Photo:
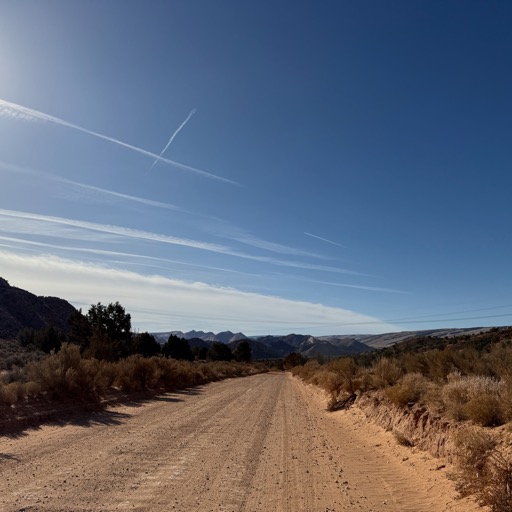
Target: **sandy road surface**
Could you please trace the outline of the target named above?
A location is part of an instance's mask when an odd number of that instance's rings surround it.
[[[63,426],[48,425],[10,437],[0,437],[0,511],[12,512],[196,511],[200,512],[227,511],[327,512],[354,511],[466,512],[478,509],[467,501],[454,501],[453,485],[435,467],[438,462],[408,451],[407,461],[385,432],[366,423],[357,412],[328,414],[320,394],[286,374],[273,373],[214,383],[184,394],[168,394],[138,406],[126,405],[76,420]]]

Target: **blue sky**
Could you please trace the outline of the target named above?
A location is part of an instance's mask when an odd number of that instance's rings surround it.
[[[93,303],[119,300],[132,315],[133,328],[144,330],[240,330],[249,335],[297,332],[316,334],[366,333],[442,327],[510,324],[512,316],[510,253],[512,130],[511,6],[509,2],[437,1],[277,2],[199,1],[46,1],[3,2],[0,13],[0,274],[12,284],[41,295],[57,295],[86,310]]]

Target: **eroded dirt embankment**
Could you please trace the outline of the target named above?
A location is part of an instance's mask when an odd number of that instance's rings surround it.
[[[427,408],[417,405],[413,405],[409,407],[400,407],[392,403],[380,392],[362,395],[357,398],[355,405],[364,412],[367,418],[387,430],[400,434],[415,447],[428,452],[435,457],[445,458],[449,463],[455,461],[455,450],[452,438],[454,432],[462,427],[447,419],[431,413]]]

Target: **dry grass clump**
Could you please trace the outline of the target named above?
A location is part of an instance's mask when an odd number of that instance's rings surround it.
[[[512,420],[512,375],[506,377],[501,380],[503,388],[502,395],[501,408],[503,412],[504,417],[506,421],[511,422]]]
[[[29,396],[36,396],[41,393],[41,387],[38,383],[31,381],[27,382],[19,380],[21,381],[13,381],[7,383],[0,381],[0,405],[12,406],[17,402]]]
[[[450,374],[447,383],[443,386],[441,394],[446,414],[450,417],[459,421],[469,419],[482,426],[490,426],[502,424],[506,418],[503,404],[507,397],[505,383],[493,378],[479,375],[473,376],[462,376],[458,374]]]
[[[408,373],[403,377],[394,385],[385,389],[385,394],[391,401],[397,405],[403,406],[414,403],[421,402],[433,385],[426,377],[419,373]]]
[[[496,445],[495,439],[486,431],[480,428],[468,426],[459,430],[453,435],[453,439],[457,452],[458,463],[461,468],[470,472],[475,472],[477,477],[481,475],[489,457]]]
[[[3,404],[9,406],[13,405],[18,399],[18,395],[17,388],[15,383],[5,384],[0,382],[0,404]]]
[[[512,460],[502,451],[496,451],[489,459],[487,484],[481,490],[480,496],[483,503],[491,507],[492,512],[510,512],[512,509]]]
[[[415,443],[401,432],[396,430],[392,432],[397,442],[401,445],[407,447],[413,447]]]
[[[293,375],[295,375],[299,377],[306,382],[311,383],[319,385],[318,378],[322,368],[317,360],[312,360],[302,365],[298,365],[291,369]]]
[[[153,358],[149,359],[143,357],[139,355],[133,355],[116,363],[116,376],[114,381],[114,385],[127,392],[137,391],[141,391],[154,388],[159,380],[159,369]]]
[[[373,379],[373,386],[377,388],[384,388],[395,384],[402,376],[403,372],[397,362],[386,357],[382,357],[373,364],[371,368],[371,372]]]
[[[475,427],[466,427],[455,434],[453,439],[458,452],[458,462],[462,472],[462,479],[458,490],[464,495],[472,494],[477,496],[481,504],[489,506],[492,512],[510,512],[512,508],[512,459],[502,448],[497,446],[495,439],[483,429]]]
[[[359,382],[358,375],[360,371],[353,358],[341,358],[330,361],[322,366],[317,360],[310,360],[302,366],[298,366],[292,369],[292,373],[308,383],[316,385],[328,392],[335,399],[341,392],[354,393],[359,387]]]
[[[496,426],[504,423],[504,416],[502,408],[502,403],[500,399],[491,395],[478,395],[473,398],[465,405],[464,410],[465,413],[468,418],[477,424],[484,426]]]

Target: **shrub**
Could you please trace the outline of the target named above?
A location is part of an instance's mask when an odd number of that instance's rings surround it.
[[[445,406],[442,397],[442,389],[443,385],[438,382],[430,382],[430,384],[424,395],[422,399],[429,409],[436,414],[441,415],[445,413]]]
[[[333,361],[328,364],[329,369],[334,372],[338,379],[338,391],[344,391],[351,394],[355,393],[359,388],[359,381],[357,378],[359,371],[358,367],[353,358],[345,357]]]
[[[385,357],[383,357],[373,364],[371,369],[373,376],[373,383],[375,387],[380,388],[395,384],[399,380],[402,375],[402,372],[396,361]]]
[[[504,383],[492,378],[483,376],[471,376],[463,377],[458,374],[449,374],[448,381],[443,387],[441,394],[447,415],[456,420],[472,419],[476,422],[484,425],[491,424],[494,419],[499,420],[503,415],[497,411],[501,408],[499,398],[505,389]]]
[[[285,369],[286,370],[290,370],[295,367],[298,366],[302,366],[306,364],[307,360],[303,355],[299,353],[294,352],[289,354],[284,358],[283,365]]]
[[[33,381],[28,381],[25,385],[26,396],[37,396],[42,393],[41,392],[41,385]]]
[[[503,424],[504,420],[504,416],[500,401],[495,395],[481,394],[470,399],[464,406],[464,413],[469,419],[482,426],[494,426]]]
[[[87,401],[98,401],[107,388],[114,386],[128,392],[154,389],[175,390],[197,385],[214,380],[260,373],[269,369],[261,365],[251,365],[239,362],[214,361],[206,363],[174,360],[158,356],[145,358],[140,355],[133,355],[120,361],[110,362],[93,358],[89,359],[81,357],[79,345],[64,343],[58,353],[53,353],[43,359],[29,363],[23,370],[4,371],[0,376],[0,403],[11,405],[18,399],[43,393],[47,393],[54,399],[78,398]]]
[[[114,384],[119,387],[124,391],[139,391],[154,388],[159,379],[158,366],[153,359],[146,359],[139,355],[133,355],[125,359],[120,361],[116,364],[117,374]]]
[[[405,375],[398,383],[391,387],[385,389],[385,395],[394,403],[401,406],[408,405],[406,404],[419,402],[426,393],[431,385],[429,381],[422,375],[418,373],[411,373]]]
[[[457,432],[454,436],[454,443],[458,452],[458,463],[462,470],[462,481],[458,487],[463,494],[474,494],[478,497],[481,504],[489,506],[492,512],[510,512],[512,500],[512,461],[509,454],[505,453],[502,448],[496,448],[497,444],[493,437],[488,433],[480,428],[474,427],[468,427]]]
[[[496,441],[489,433],[478,427],[464,427],[457,431],[453,436],[453,441],[456,449],[458,462],[462,469],[470,473],[476,472],[477,476],[481,474],[489,456],[496,445]]]
[[[27,376],[40,386],[41,390],[48,392],[55,398],[67,398],[76,397],[84,399],[98,399],[98,373],[96,365],[82,359],[79,347],[73,344],[64,343],[57,354],[53,353],[40,361],[29,363],[27,367]]]
[[[480,495],[482,503],[491,507],[492,512],[509,512],[512,508],[512,460],[503,451],[498,450],[489,457],[487,484],[481,488]]]
[[[0,403],[8,406],[12,406],[18,399],[17,391],[13,383],[9,384],[0,383]]]
[[[295,366],[291,370],[292,374],[299,377],[306,382],[310,382],[314,379],[318,379],[322,367],[320,365],[317,360],[311,360],[302,365]]]

